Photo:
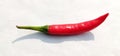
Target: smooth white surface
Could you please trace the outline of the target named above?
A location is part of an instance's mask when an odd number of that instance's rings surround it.
[[[119,0],[0,0],[0,56],[120,56],[120,21],[120,11],[119,4],[120,6]],[[39,33],[35,31],[25,30],[20,30],[15,27],[17,25],[44,25],[48,24],[73,23],[80,22],[88,20],[93,19],[106,13],[109,12],[110,14],[106,20],[105,22],[95,29],[85,34],[72,36],[50,36]]]

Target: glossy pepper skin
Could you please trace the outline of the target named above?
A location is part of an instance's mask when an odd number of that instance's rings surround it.
[[[95,28],[100,25],[100,24],[104,22],[104,21],[107,17],[109,14],[110,13],[107,13],[95,19],[83,22],[71,24],[58,24],[52,25],[38,26],[17,26],[17,28],[22,29],[28,29],[40,31],[47,34],[54,35],[71,35],[78,34],[82,33],[87,32]]]

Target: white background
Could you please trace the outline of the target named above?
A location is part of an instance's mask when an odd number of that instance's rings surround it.
[[[120,5],[119,0],[0,0],[0,56],[120,56],[120,21],[119,23],[120,17]],[[90,20],[109,12],[110,14],[105,21],[105,22],[95,29],[91,31],[84,34],[77,35],[71,36],[51,36],[42,34],[35,31],[27,30],[20,30],[15,27],[17,25],[37,25],[56,24],[73,23],[80,22]]]

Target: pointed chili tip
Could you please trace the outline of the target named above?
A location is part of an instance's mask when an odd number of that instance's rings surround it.
[[[102,15],[103,19],[107,19],[105,18],[110,14],[108,13],[104,14],[103,17]]]
[[[101,16],[102,17],[106,18],[109,14],[110,13],[107,13]]]
[[[107,13],[102,16],[104,18],[102,19],[106,19],[109,14],[110,13]]]
[[[96,20],[100,20],[102,22],[108,17],[109,13],[107,13],[95,19]]]
[[[107,16],[110,14],[108,13],[104,14]]]

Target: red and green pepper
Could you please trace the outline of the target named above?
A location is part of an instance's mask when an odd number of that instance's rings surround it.
[[[27,29],[39,31],[47,34],[54,35],[70,35],[83,33],[91,30],[97,27],[98,26],[103,22],[104,22],[104,21],[109,14],[110,13],[107,13],[95,19],[83,22],[72,24],[60,24],[56,25],[58,24],[52,25],[38,26],[16,26],[17,28],[22,29]]]

